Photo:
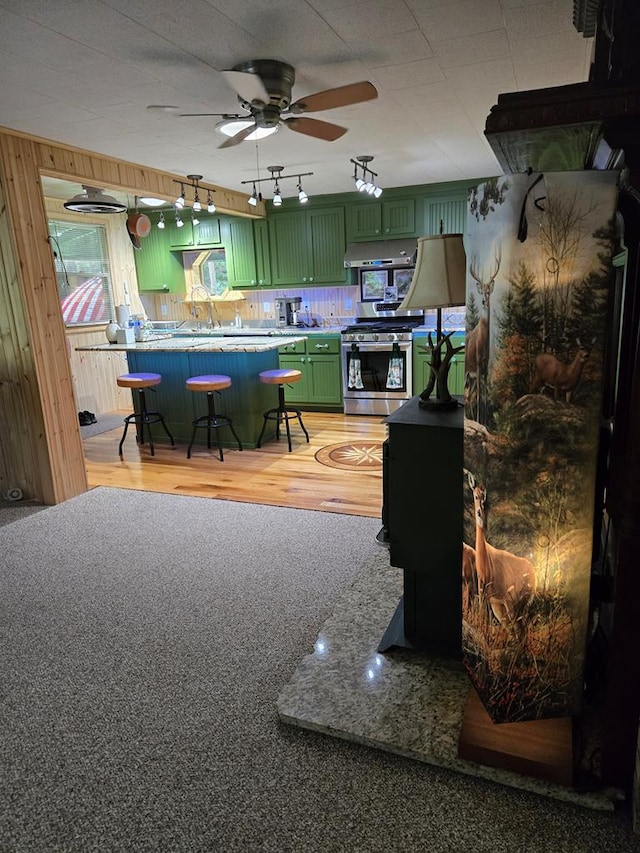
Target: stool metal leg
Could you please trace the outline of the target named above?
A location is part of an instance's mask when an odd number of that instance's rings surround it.
[[[171,442],[171,445],[175,446],[175,441],[165,422],[163,415],[160,412],[154,411],[149,412],[147,408],[145,390],[155,391],[153,388],[146,389],[145,388],[131,389],[138,392],[138,410],[124,418],[125,426],[124,431],[119,446],[119,454],[122,458],[122,450],[129,426],[133,422],[136,426],[136,440],[138,444],[144,445],[144,429],[146,424],[147,430],[150,455],[155,456],[155,451],[150,426],[152,423],[160,423]]]
[[[187,453],[187,458],[191,458],[191,452],[198,427],[207,426],[207,447],[211,450],[211,433],[212,429],[216,429],[216,445],[218,450],[220,461],[224,461],[223,450],[218,429],[225,426],[229,427],[240,451],[243,450],[242,444],[235,430],[231,418],[216,413],[213,394],[221,392],[207,391],[208,409],[208,414],[200,417],[193,421],[193,429],[191,439]]]

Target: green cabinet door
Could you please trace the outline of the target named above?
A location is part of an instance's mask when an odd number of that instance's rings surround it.
[[[346,271],[344,267],[345,239],[344,208],[340,206],[272,215],[268,221],[271,258],[271,281],[274,286],[330,283],[341,284],[346,282]]]
[[[393,200],[382,203],[382,230],[383,236],[391,238],[415,235],[416,223],[415,209],[416,205],[415,199],[405,199],[403,200]]]
[[[270,250],[269,245],[268,225],[266,220],[257,220],[253,222],[254,243],[256,263],[256,269],[259,287],[272,285],[271,272]]]
[[[222,244],[220,218],[200,213],[202,214],[198,214],[199,224],[193,227],[193,231],[194,245],[205,247],[216,247]]]
[[[374,238],[392,238],[408,236],[416,236],[416,198],[407,198],[384,201],[373,200],[353,204],[347,209],[348,225],[347,233],[349,242]]]
[[[294,344],[284,344],[279,350],[280,355],[279,362],[281,368],[296,369],[302,371],[302,380],[290,386],[285,386],[285,399],[287,403],[303,405],[310,408],[334,410],[342,407],[342,386],[340,352],[341,339],[339,335],[314,335],[309,336],[306,342],[298,342]]]
[[[191,249],[194,245],[194,240],[193,227],[191,219],[191,211],[183,210],[179,216],[179,220],[184,224],[178,228],[177,220],[172,212],[166,218],[166,224],[165,233],[168,240],[169,248],[174,249]]]
[[[440,234],[440,226],[442,222],[442,233],[447,234],[465,233],[467,208],[466,197],[455,198],[435,197],[427,200],[425,204],[425,234],[429,236]]]
[[[314,283],[346,283],[347,271],[344,266],[344,257],[346,249],[344,207],[333,208],[320,208],[307,211],[308,231],[311,242],[312,275],[310,281]]]
[[[309,380],[309,371],[307,370],[306,357],[298,355],[280,355],[279,364],[281,369],[291,369],[300,370],[302,374],[302,378],[297,382],[284,386],[285,395],[285,399],[288,404],[302,404],[307,402],[310,395]]]
[[[157,229],[157,218],[152,218],[152,228],[148,236],[141,240],[141,249],[133,251],[139,292],[161,291],[175,293],[185,293],[185,279],[181,256],[177,253],[172,253],[169,249],[164,230]]]
[[[253,224],[251,219],[239,219],[228,220],[225,224],[225,240],[227,263],[229,274],[229,283],[231,287],[257,287],[257,274],[253,230]]]

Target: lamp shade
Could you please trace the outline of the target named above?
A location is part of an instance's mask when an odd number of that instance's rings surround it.
[[[429,237],[418,238],[416,266],[409,290],[399,307],[401,309],[429,309],[463,305],[466,301],[466,257],[461,234],[448,234]]]

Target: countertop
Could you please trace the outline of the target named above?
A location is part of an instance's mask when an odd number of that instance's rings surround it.
[[[134,352],[157,351],[189,352],[196,350],[200,352],[262,352],[277,349],[282,345],[280,336],[256,335],[254,331],[253,336],[245,335],[230,337],[220,335],[216,336],[159,336],[155,335],[147,340],[128,344],[108,343],[90,346],[76,347],[77,351],[117,352],[116,351]],[[308,335],[304,334],[299,334],[287,337],[288,342],[304,341]]]
[[[222,326],[224,327],[203,328],[196,330],[178,329],[168,332],[173,336],[214,337],[267,336],[272,337],[304,335],[333,334],[339,334],[344,327],[340,326],[322,327],[248,327]],[[158,330],[153,334],[159,334]]]

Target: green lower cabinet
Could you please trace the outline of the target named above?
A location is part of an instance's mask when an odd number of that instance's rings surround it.
[[[288,404],[302,405],[319,409],[333,410],[342,408],[342,383],[340,345],[340,336],[309,336],[306,342],[281,346],[279,362],[281,368],[301,370],[302,379],[290,385],[285,385],[285,399]]]
[[[430,357],[427,347],[427,334],[414,333],[413,338],[413,394],[420,394],[428,384],[430,377]],[[451,396],[463,396],[464,392],[465,368],[465,362],[464,349],[452,357],[448,377],[448,386]],[[456,334],[450,339],[454,348],[464,344],[464,334]],[[435,338],[435,334],[431,337]]]

